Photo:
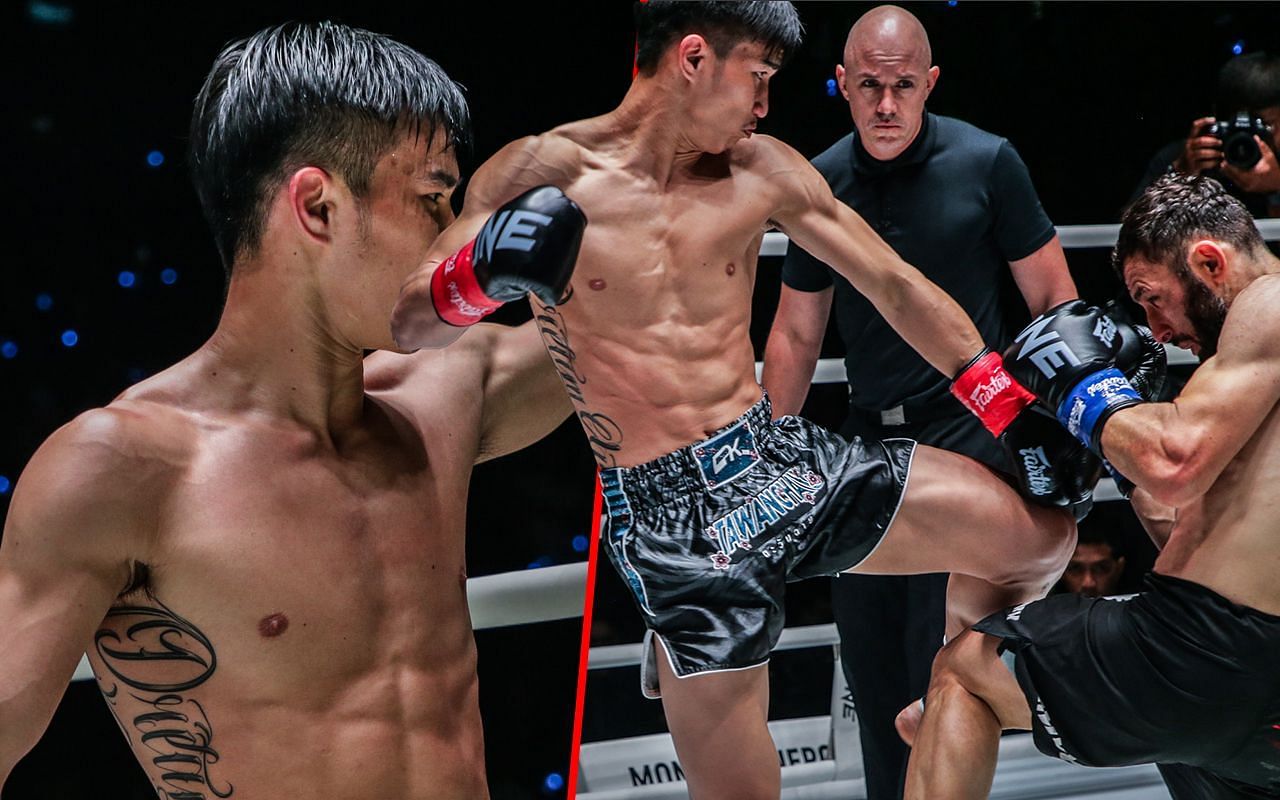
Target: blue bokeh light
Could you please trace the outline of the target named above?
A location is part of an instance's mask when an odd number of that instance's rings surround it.
[[[573,550],[580,553],[584,552],[588,549],[589,543],[588,538],[584,535],[578,535],[572,538],[571,545]]]
[[[1240,55],[1244,52],[1245,44],[1245,40],[1238,40],[1234,42],[1231,48],[1231,52],[1235,55]]]
[[[41,292],[36,295],[35,304],[37,309],[41,311],[48,311],[53,305],[53,298],[49,293]]]
[[[139,367],[131,367],[126,372],[126,378],[131,385],[139,382],[144,379],[147,375],[145,370]]]
[[[947,4],[949,8],[950,7],[956,7],[958,4],[958,0],[948,0]]]
[[[73,329],[68,329],[63,331],[60,338],[63,345],[69,348],[76,346],[79,340],[78,333]]]
[[[164,154],[158,150],[152,150],[147,154],[146,159],[148,165],[153,168],[157,168],[164,164],[165,160]]]
[[[172,268],[166,268],[161,272],[160,277],[162,283],[166,285],[174,285],[178,279],[178,272]]]
[[[543,555],[536,558],[528,564],[527,569],[536,569],[546,567],[552,565],[554,562],[550,556]]]
[[[6,476],[0,475],[0,496],[8,493],[11,487],[11,482]]]
[[[19,349],[17,343],[11,340],[5,340],[0,346],[0,356],[6,359],[13,359],[18,355]]]
[[[118,274],[117,279],[118,284],[122,287],[127,288],[134,287],[136,280],[136,276],[134,272],[127,270],[123,270]]]
[[[826,80],[826,92],[828,96],[834,97],[837,93],[837,82],[833,77]]]
[[[74,20],[74,10],[63,4],[34,0],[28,3],[27,9],[29,17],[34,23],[53,26],[66,26]]]
[[[550,792],[558,792],[563,789],[565,784],[564,779],[559,773],[554,772],[547,775],[543,783],[544,789]]]

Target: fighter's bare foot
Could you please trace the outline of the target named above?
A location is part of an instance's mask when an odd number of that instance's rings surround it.
[[[924,710],[923,699],[913,702],[901,711],[895,719],[895,727],[901,739],[910,747],[914,745],[914,740],[919,729]]]

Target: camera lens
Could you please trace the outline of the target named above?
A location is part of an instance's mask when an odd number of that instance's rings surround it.
[[[1223,141],[1224,159],[1231,165],[1240,169],[1251,169],[1261,158],[1261,152],[1250,131],[1236,131],[1226,137]]]

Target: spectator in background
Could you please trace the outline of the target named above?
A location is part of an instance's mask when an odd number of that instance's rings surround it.
[[[988,345],[999,352],[1011,339],[1007,310],[1000,301],[999,282],[1010,274],[1034,316],[1077,295],[1056,230],[1041,206],[1025,166],[1010,142],[958,120],[927,113],[924,104],[939,77],[925,29],[913,15],[896,6],[880,6],[864,14],[851,29],[836,76],[856,128],[812,161],[839,199],[854,209],[902,257],[953,297],[973,320]],[[799,413],[806,397],[833,304],[846,354],[851,410],[839,433],[871,439],[906,438],[967,455],[1004,473],[1012,469],[995,438],[949,394],[950,377],[932,368],[895,332],[868,300],[825,264],[792,243],[783,266],[781,299],[766,348],[763,382],[777,416]],[[842,664],[857,706],[868,799],[899,798],[908,752],[893,726],[898,710],[925,692],[933,657],[942,643],[947,574],[905,576],[843,575],[833,582],[833,611],[842,640]]]
[[[1126,563],[1119,537],[1106,527],[1095,524],[1091,525],[1087,519],[1079,524],[1077,546],[1057,587],[1059,591],[1071,592],[1087,597],[1097,597],[1110,596],[1121,593],[1120,587],[1125,571]]]
[[[1259,52],[1235,57],[1224,64],[1218,74],[1214,106],[1215,116],[1200,117],[1193,122],[1185,139],[1171,142],[1156,153],[1134,194],[1133,200],[1160,175],[1173,171],[1189,175],[1206,174],[1222,183],[1228,192],[1242,201],[1254,217],[1280,217],[1280,164],[1276,155],[1280,148],[1280,56]],[[1206,129],[1214,123],[1232,121],[1239,112],[1245,112],[1249,118],[1259,118],[1270,128],[1266,135],[1254,137],[1262,157],[1251,168],[1243,169],[1225,162],[1223,148],[1223,139],[1208,134]]]

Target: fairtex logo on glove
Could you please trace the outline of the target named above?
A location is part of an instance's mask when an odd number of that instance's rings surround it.
[[[999,436],[1009,424],[1024,408],[1035,402],[1035,397],[1013,379],[1005,369],[1000,355],[989,351],[984,351],[969,364],[955,379],[950,388],[951,394],[972,413],[976,415],[993,436]]]
[[[998,372],[993,373],[989,382],[985,383],[979,383],[970,394],[970,401],[982,413],[987,412],[987,407],[999,394],[1012,386],[1012,380],[1008,373],[1002,369]]]
[[[1071,434],[1096,452],[1098,445],[1093,439],[1099,422],[1116,409],[1143,400],[1121,371],[1113,366],[1090,375],[1076,385],[1063,400],[1058,410],[1058,418]]]
[[[1088,396],[1108,398],[1119,395],[1128,396],[1133,390],[1127,378],[1120,376],[1109,376],[1083,387]]]
[[[1045,496],[1051,493],[1053,487],[1053,483],[1048,474],[1051,466],[1044,451],[1043,446],[1034,448],[1025,448],[1018,451],[1024,463],[1025,473],[1029,490],[1037,496]]]

